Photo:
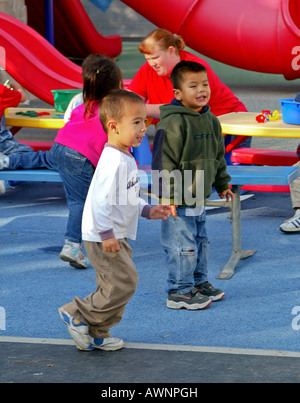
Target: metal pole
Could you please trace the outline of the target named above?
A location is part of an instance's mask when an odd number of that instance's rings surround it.
[[[44,0],[45,10],[45,18],[46,34],[46,38],[54,47],[54,19],[53,4],[53,0]]]

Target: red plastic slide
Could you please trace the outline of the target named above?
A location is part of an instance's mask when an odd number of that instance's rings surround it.
[[[84,58],[93,53],[99,53],[110,57],[114,57],[118,55],[122,52],[122,40],[119,35],[103,36],[96,30],[84,8],[80,0],[53,0],[54,36],[54,47],[67,57]],[[24,0],[27,7],[28,25],[45,37],[45,18],[44,1],[38,0]]]
[[[81,67],[72,62],[55,49],[49,42],[34,30],[25,24],[6,14],[0,13],[0,66],[6,69],[9,74],[27,90],[39,98],[52,105],[54,104],[53,95],[50,90],[59,89],[63,89],[82,88]]]
[[[182,36],[188,46],[202,54],[219,61],[240,68],[260,72],[278,74],[283,74],[287,80],[300,78],[300,0],[232,0],[228,1],[220,0],[121,0],[126,4],[157,26],[167,29]]]

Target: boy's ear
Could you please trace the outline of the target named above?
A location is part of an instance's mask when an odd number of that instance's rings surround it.
[[[109,120],[107,124],[108,128],[113,131],[117,131],[117,122],[113,120]]]
[[[175,98],[179,101],[183,100],[182,99],[181,92],[179,89],[173,89],[173,93]]]

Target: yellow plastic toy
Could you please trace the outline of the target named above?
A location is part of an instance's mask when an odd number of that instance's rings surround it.
[[[269,120],[279,120],[280,116],[279,118],[279,114],[277,110],[274,110],[273,113],[272,112],[269,116]]]

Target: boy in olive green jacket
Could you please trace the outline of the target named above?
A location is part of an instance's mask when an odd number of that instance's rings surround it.
[[[224,292],[213,287],[208,281],[207,271],[208,249],[209,244],[205,227],[206,216],[204,206],[206,198],[210,196],[212,187],[215,187],[221,198],[226,197],[226,201],[234,197],[228,184],[231,179],[227,172],[224,154],[224,142],[219,121],[210,111],[207,104],[210,97],[210,90],[205,67],[195,62],[183,61],[176,65],[171,74],[175,98],[170,105],[161,105],[161,119],[157,126],[153,149],[152,175],[154,189],[164,203],[168,200],[173,210],[173,215],[169,217],[167,221],[162,222],[161,235],[162,245],[166,253],[168,270],[167,289],[167,307],[174,309],[186,308],[191,310],[207,308],[213,301],[218,301],[224,297]]]

